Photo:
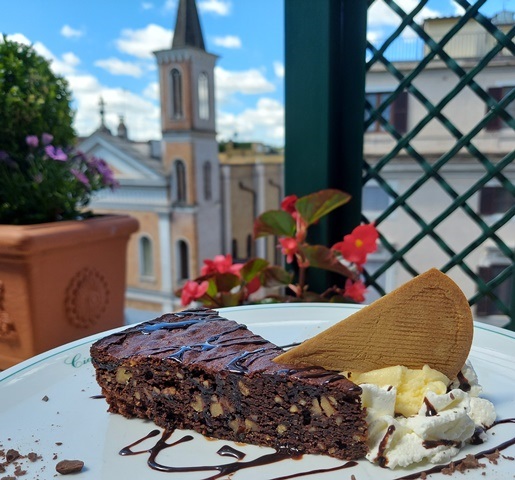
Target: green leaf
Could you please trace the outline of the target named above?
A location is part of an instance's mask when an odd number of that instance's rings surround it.
[[[245,263],[240,272],[242,278],[247,284],[251,281],[263,271],[270,263],[264,259],[260,258],[253,258]]]
[[[216,283],[217,291],[220,292],[230,292],[233,288],[241,285],[241,281],[239,277],[231,273],[225,273],[221,274],[218,274],[213,277]]]
[[[300,249],[309,263],[309,266],[319,268],[341,274],[346,277],[355,278],[356,274],[344,265],[340,263],[338,259],[332,250],[324,246],[318,245],[310,246],[312,245],[301,245]]]
[[[351,197],[349,194],[335,189],[327,189],[299,198],[294,206],[303,219],[310,225],[314,223],[327,214],[337,208],[343,205],[349,201]]]
[[[282,268],[277,266],[270,266],[264,270],[261,275],[261,284],[265,287],[274,287],[288,285],[292,283],[293,279],[293,275]]]
[[[270,210],[260,215],[254,222],[254,238],[256,239],[264,236],[271,235],[291,237],[295,235],[295,221],[290,214],[282,210]]]
[[[234,293],[226,292],[222,292],[220,295],[220,302],[223,307],[237,306],[242,304],[242,293],[240,292]]]
[[[216,282],[216,278],[212,277],[208,279],[208,288],[206,292],[207,295],[211,297],[215,298],[218,293],[218,288]]]

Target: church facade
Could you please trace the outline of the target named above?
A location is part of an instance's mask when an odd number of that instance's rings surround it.
[[[132,142],[122,117],[115,135],[105,126],[103,101],[100,107],[101,123],[99,128],[80,143],[79,148],[87,154],[103,158],[113,169],[120,185],[117,190],[101,192],[92,205],[96,213],[121,213],[133,215],[140,223],[140,230],[132,236],[128,247],[126,305],[128,321],[145,320],[152,314],[177,310],[181,307],[175,293],[187,279],[198,275],[204,260],[219,254],[231,253],[235,259],[242,261],[256,254],[274,260],[276,256],[275,246],[251,239],[253,219],[264,210],[278,207],[283,194],[282,187],[283,155],[254,143],[241,149],[233,145],[220,154],[216,136],[214,70],[217,56],[206,51],[195,0],[180,0],[171,48],[154,52],[158,67],[160,91],[162,139],[157,141]]]

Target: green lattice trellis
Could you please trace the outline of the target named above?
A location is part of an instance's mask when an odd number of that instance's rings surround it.
[[[375,163],[364,161],[364,186],[372,179],[391,197],[392,203],[375,221],[378,227],[400,208],[420,226],[419,232],[397,249],[382,235],[381,242],[390,255],[387,261],[372,274],[367,275],[369,284],[381,293],[385,293],[378,282],[379,277],[398,263],[412,275],[420,273],[406,258],[406,254],[425,237],[431,237],[448,256],[448,262],[440,269],[445,272],[457,266],[477,285],[477,293],[468,299],[471,305],[475,305],[483,298],[490,297],[498,310],[512,320],[511,327],[515,318],[515,301],[507,302],[496,295],[494,290],[504,282],[513,281],[514,273],[514,251],[498,234],[499,229],[513,218],[515,211],[514,205],[494,223],[490,225],[466,202],[493,178],[512,195],[515,195],[514,184],[502,173],[515,157],[515,152],[508,152],[499,162],[493,162],[473,144],[473,139],[496,117],[500,117],[505,124],[515,131],[515,120],[506,109],[515,98],[515,88],[498,102],[476,82],[475,78],[501,51],[515,54],[513,39],[515,27],[504,33],[478,10],[488,1],[480,0],[474,3],[463,0],[457,0],[458,4],[465,9],[465,13],[438,42],[432,39],[414,19],[429,1],[420,1],[413,11],[406,13],[392,0],[383,0],[399,18],[401,23],[379,47],[367,42],[368,55],[367,70],[380,63],[399,82],[397,88],[387,96],[379,106],[366,103],[365,130],[375,122],[380,122],[382,128],[396,140],[395,146]],[[495,44],[477,63],[476,67],[466,70],[443,49],[471,19],[479,23],[495,40]],[[470,88],[485,104],[488,113],[471,129],[464,133],[442,111],[464,88]],[[422,73],[429,63],[437,58],[445,63],[448,70],[457,76],[458,82],[440,101],[434,104],[414,85],[414,80]],[[486,173],[463,193],[459,194],[441,175],[441,170],[463,148],[484,167]],[[425,53],[416,66],[406,75],[394,63],[388,60],[387,50],[409,26],[426,45]],[[434,119],[438,120],[455,140],[454,145],[434,162],[430,162],[413,147],[412,142],[427,124]],[[473,238],[459,251],[453,250],[435,229],[451,214],[458,209],[465,213],[480,229],[480,234]],[[428,223],[407,203],[411,196],[430,179],[436,182],[449,197],[448,207]],[[428,110],[426,115],[406,133],[401,133],[394,128],[384,113],[403,92],[407,92]],[[403,149],[425,172],[401,195],[383,178],[382,171]],[[494,243],[496,247],[509,261],[505,268],[491,280],[486,282],[467,263],[467,257],[487,240]],[[375,0],[369,0],[369,9]]]

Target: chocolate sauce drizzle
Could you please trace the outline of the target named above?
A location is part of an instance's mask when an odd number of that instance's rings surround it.
[[[275,463],[289,459],[302,459],[302,454],[286,450],[277,450],[273,453],[263,455],[251,461],[243,462],[244,453],[228,445],[223,446],[217,451],[218,455],[232,457],[236,459],[233,463],[198,466],[170,466],[161,464],[157,460],[159,453],[168,448],[193,440],[192,435],[186,435],[174,442],[167,443],[173,432],[168,430],[163,431],[160,438],[150,449],[134,451],[133,448],[148,439],[158,436],[160,432],[157,428],[146,435],[120,450],[119,454],[123,456],[149,454],[147,461],[148,466],[155,470],[168,473],[191,472],[217,472],[214,474],[201,480],[215,480],[238,471]],[[332,468],[311,470],[284,476],[276,477],[269,480],[287,480],[304,476],[315,475],[341,470],[357,466],[358,462],[350,461]],[[428,469],[396,478],[395,480],[414,480],[433,473],[438,473],[450,467],[451,463],[457,466],[466,458],[461,458],[448,464],[438,465]],[[479,452],[473,456],[477,459],[484,458],[496,452],[501,451],[515,444],[515,436],[513,438],[489,449]],[[380,445],[377,461],[381,466],[381,446],[384,453],[388,439],[395,431],[394,427],[390,425]],[[486,431],[500,424],[515,423],[515,417],[494,422]]]
[[[148,453],[147,465],[151,468],[158,471],[170,473],[177,473],[181,472],[186,473],[215,471],[215,474],[205,478],[202,480],[215,480],[242,470],[274,463],[289,459],[301,459],[303,455],[294,453],[286,450],[277,450],[273,453],[263,455],[253,460],[244,462],[245,454],[227,445],[220,448],[217,453],[222,456],[229,456],[237,459],[232,463],[185,467],[163,465],[157,461],[157,457],[162,450],[193,440],[192,435],[185,435],[178,440],[172,443],[166,443],[173,432],[168,430],[163,431],[160,439],[149,450],[144,450],[134,451],[133,448],[144,441],[160,434],[159,430],[155,429],[148,434],[120,450],[119,454],[123,456],[138,455]],[[344,469],[356,466],[358,462],[350,461],[336,467],[313,470],[280,477],[276,477],[270,480],[285,480],[310,475],[320,474]]]
[[[460,389],[465,392],[469,392],[471,390],[471,386],[467,378],[463,375],[462,371],[461,371],[457,374],[457,378],[459,382],[459,389]]]
[[[434,406],[433,406],[427,398],[428,397],[424,397],[424,403],[426,407],[426,411],[425,416],[429,417],[434,416],[436,416],[438,413]]]

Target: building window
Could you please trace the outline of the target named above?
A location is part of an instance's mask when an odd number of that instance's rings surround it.
[[[407,129],[407,108],[408,96],[407,92],[401,92],[396,98],[382,113],[382,118],[389,123],[401,134],[406,133]],[[365,114],[366,132],[385,132],[386,130],[381,121],[377,120],[373,121],[369,124],[370,114],[371,109],[376,110],[392,95],[392,92],[378,92],[374,93],[366,93],[366,103]]]
[[[187,280],[189,277],[189,249],[187,243],[183,240],[179,240],[177,243],[177,251],[178,265],[177,272],[178,280],[181,281]]]
[[[154,274],[153,263],[153,247],[152,240],[148,236],[144,235],[139,238],[139,248],[140,270],[140,276],[145,279],[153,278]]]
[[[183,117],[183,110],[182,87],[182,77],[181,72],[175,68],[170,71],[170,86],[171,118],[174,119]]]
[[[497,102],[499,102],[507,96],[514,90],[515,86],[505,86],[503,87],[494,87],[488,89],[488,94]],[[508,127],[508,125],[499,115],[495,115],[489,122],[486,126],[486,130],[499,130]],[[504,107],[504,111],[510,115],[514,120],[515,116],[515,101],[512,101]]]
[[[176,160],[174,163],[174,174],[175,180],[174,184],[175,188],[175,200],[179,203],[186,203],[186,168],[184,162],[180,160]]]
[[[492,289],[492,293],[508,308],[511,306],[511,298],[513,290],[513,274],[512,274],[497,286]],[[499,315],[504,314],[498,307],[493,299],[486,295],[478,301],[476,313],[480,316]],[[478,273],[479,275],[485,283],[493,280],[500,274],[507,269],[512,268],[511,265],[501,264],[492,264],[486,267],[480,267]]]
[[[212,199],[212,169],[211,162],[205,160],[203,167],[204,198],[207,202]]]
[[[199,75],[198,82],[198,89],[199,111],[199,118],[203,120],[208,120],[210,115],[209,104],[209,82],[207,73],[203,72]]]
[[[501,214],[506,212],[515,205],[515,198],[513,194],[505,188],[500,186],[487,186],[481,189],[480,194],[479,206],[480,214],[484,215]]]

